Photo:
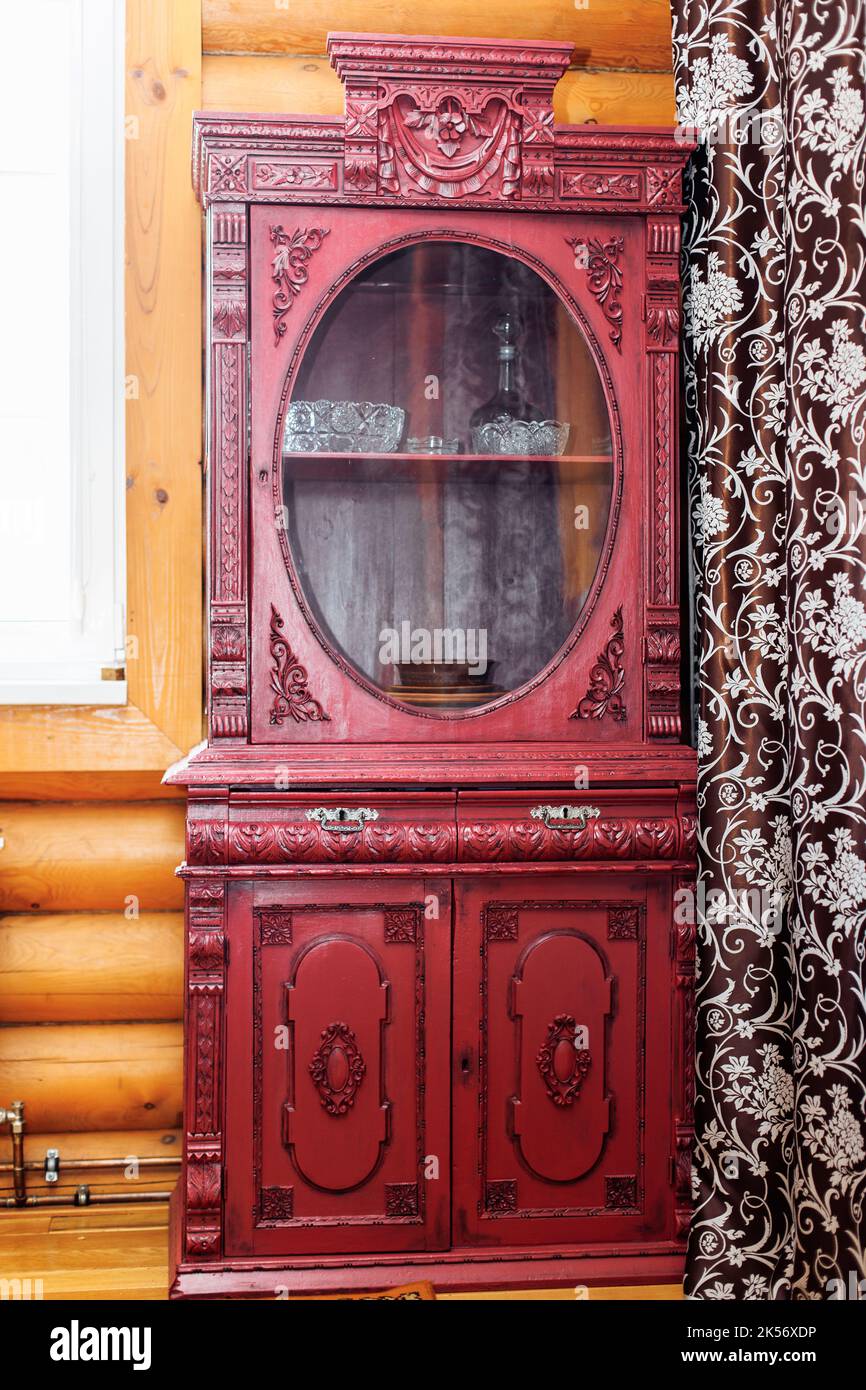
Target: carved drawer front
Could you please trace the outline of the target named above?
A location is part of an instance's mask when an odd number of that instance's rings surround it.
[[[456,858],[455,802],[453,793],[418,794],[372,793],[361,796],[309,793],[281,792],[273,797],[257,794],[239,798],[231,804],[228,834],[228,857],[231,864],[450,863]]]
[[[252,990],[252,1035],[241,1048],[229,1045],[228,1068],[234,1132],[228,1144],[228,1252],[280,1253],[437,1248],[447,1242],[449,1121],[447,1110],[450,888],[414,880],[393,884],[321,884],[237,889],[230,936],[232,985]],[[431,901],[439,916],[424,917]]]
[[[463,792],[458,794],[457,817],[458,860],[471,862],[616,860],[673,861],[691,857],[694,852],[694,817],[677,816],[676,792],[664,789],[633,793],[605,790],[576,791],[567,795],[560,791],[527,793]]]
[[[458,885],[456,903],[455,1029],[457,1056],[455,1095],[455,1220],[469,1238],[506,1245],[535,1241],[614,1240],[668,1234],[673,1209],[667,1169],[670,1127],[670,1014],[664,985],[669,943],[669,886],[657,876],[584,874],[562,877],[465,879]]]

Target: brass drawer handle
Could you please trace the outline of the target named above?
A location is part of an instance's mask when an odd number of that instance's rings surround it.
[[[600,814],[599,808],[586,805],[540,805],[531,809],[530,814],[532,818],[542,820],[547,828],[584,829],[588,819],[598,818]]]
[[[351,833],[361,831],[365,823],[380,818],[377,810],[365,807],[354,808],[338,807],[316,807],[306,811],[305,815],[307,820],[320,822],[322,829],[339,833]]]

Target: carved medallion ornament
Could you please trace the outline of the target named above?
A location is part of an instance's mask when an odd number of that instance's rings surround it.
[[[582,1085],[590,1069],[591,1055],[587,1047],[576,1047],[576,1037],[579,1031],[574,1017],[570,1015],[557,1015],[549,1025],[547,1037],[536,1058],[536,1062],[548,1095],[557,1107],[569,1107],[579,1097]]]
[[[622,610],[621,605],[615,612],[611,621],[613,633],[590,673],[590,683],[586,693],[570,717],[601,719],[609,715],[615,722],[623,722],[627,716],[622,696],[625,676],[623,664],[624,643]]]
[[[312,254],[319,249],[328,232],[328,228],[298,228],[288,234],[281,225],[277,225],[270,228],[271,242],[276,249],[272,262],[272,279],[277,286],[273,299],[273,314],[275,342],[279,343],[287,329],[286,318],[309,275],[308,263]]]
[[[320,1044],[309,1065],[309,1072],[322,1104],[329,1115],[339,1117],[346,1115],[352,1107],[366,1071],[366,1065],[359,1050],[356,1036],[345,1023],[334,1022],[322,1031]]]
[[[624,243],[622,237],[614,237],[605,242],[597,238],[570,238],[565,239],[575,252],[575,266],[585,270],[588,287],[600,306],[611,328],[609,336],[617,351],[621,352],[623,310],[620,297],[623,286],[623,273],[619,263]]]
[[[298,723],[325,721],[329,720],[320,703],[310,695],[307,684],[308,678],[306,669],[301,665],[282,633],[284,623],[273,604],[271,608],[270,650],[274,665],[271,680],[271,688],[275,696],[270,715],[270,724],[279,726],[287,717]]]

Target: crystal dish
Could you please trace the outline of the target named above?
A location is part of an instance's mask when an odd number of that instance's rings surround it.
[[[329,452],[338,453],[391,453],[397,449],[405,422],[405,410],[383,403],[317,400],[290,402],[286,416],[283,439],[283,452],[290,453]]]
[[[471,430],[473,452],[480,454],[502,454],[559,456],[564,452],[570,431],[570,424],[553,420],[533,421],[502,420],[488,422]]]

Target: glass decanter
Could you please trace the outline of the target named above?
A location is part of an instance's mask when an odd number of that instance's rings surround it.
[[[498,370],[498,387],[493,397],[474,411],[470,419],[470,428],[475,448],[486,437],[500,436],[507,442],[509,424],[518,422],[527,423],[542,421],[542,412],[526,399],[517,384],[518,350],[515,341],[515,328],[513,316],[506,312],[494,325],[493,332],[500,342],[497,350]],[[498,427],[494,432],[483,428],[492,425]]]

